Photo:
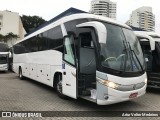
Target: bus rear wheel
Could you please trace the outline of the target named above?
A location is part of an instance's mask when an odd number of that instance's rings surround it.
[[[68,98],[62,93],[62,76],[60,75],[58,75],[56,79],[56,86],[55,84],[56,91],[59,97],[64,99]]]
[[[19,68],[19,77],[21,81],[22,79],[23,81],[24,77],[22,73],[22,70],[23,69]]]

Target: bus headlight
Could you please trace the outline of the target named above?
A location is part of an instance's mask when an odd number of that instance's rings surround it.
[[[113,82],[108,81],[105,85],[106,85],[111,88],[116,89],[117,89],[119,85]]]
[[[148,81],[146,77],[145,82],[145,84],[147,84],[147,80]]]
[[[116,89],[120,86],[119,85],[113,82],[106,80],[102,80],[104,79],[97,78],[97,81],[102,84],[111,88]]]

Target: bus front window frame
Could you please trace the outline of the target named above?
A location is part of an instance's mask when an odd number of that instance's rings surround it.
[[[107,30],[107,34],[106,45],[104,45],[101,43],[99,43],[101,48],[100,53],[100,61],[101,61],[99,69],[101,72],[105,72],[116,75],[121,76],[139,76],[139,75],[144,73],[145,67],[144,61],[142,60],[143,56],[142,52],[141,51],[139,46],[137,46],[140,53],[142,53],[139,55],[138,53],[137,55],[137,51],[135,52],[132,43],[129,41],[132,41],[127,39],[126,36],[124,32],[124,29],[131,31],[129,28],[127,28],[111,24],[103,22],[104,25],[106,26],[106,23],[108,26],[112,26],[115,28],[109,28],[106,27]],[[105,57],[103,51],[105,49],[107,49],[107,47],[111,47],[114,46],[112,50],[109,51],[115,52],[113,51],[118,50],[117,53],[120,53],[115,55],[110,55]],[[103,62],[104,60],[111,61],[110,63],[114,61],[114,63],[110,66],[109,67],[106,62],[106,65],[103,65]],[[109,40],[109,35],[113,37],[114,38],[117,34],[117,40],[115,39]],[[109,42],[113,43],[114,41],[112,40],[115,40],[115,44],[113,45],[108,44]],[[113,29],[119,32],[119,35],[118,33],[116,34],[113,32]],[[120,61],[118,66],[116,69],[115,67],[118,62],[116,61]],[[138,42],[139,41],[135,39],[134,42]],[[138,65],[135,65],[135,61],[136,63]],[[116,49],[116,48],[118,48],[119,46],[119,49]],[[126,67],[131,66],[128,68]],[[133,36],[135,36],[134,33]],[[119,42],[119,43],[116,42],[120,41]],[[136,53],[136,54],[132,54],[135,53]],[[131,45],[131,49],[130,47]],[[134,52],[132,52],[133,50]],[[119,40],[120,39],[122,40]]]

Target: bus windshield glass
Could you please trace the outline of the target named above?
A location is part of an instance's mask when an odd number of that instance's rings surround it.
[[[106,43],[100,43],[101,49],[101,63],[103,67],[106,67],[114,70],[126,72],[139,72],[144,70],[145,69],[144,66],[145,66],[144,62],[143,55],[139,42],[136,37],[131,30],[114,25],[106,23],[104,23],[107,29],[107,38]]]
[[[7,55],[0,55],[0,64],[6,64],[7,62]]]
[[[0,52],[8,52],[9,50],[9,49],[8,45],[4,43],[0,43]]]

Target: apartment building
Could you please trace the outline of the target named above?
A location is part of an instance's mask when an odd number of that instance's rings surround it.
[[[152,12],[152,8],[150,7],[149,7],[143,6],[145,7],[141,7],[133,11],[131,15],[130,14],[130,18],[126,23],[127,25],[139,28],[146,31],[155,31],[155,16]]]
[[[114,19],[116,19],[116,10],[117,8],[116,3],[109,0],[92,0],[91,3],[91,8],[90,13],[97,15],[100,15],[108,17]]]

